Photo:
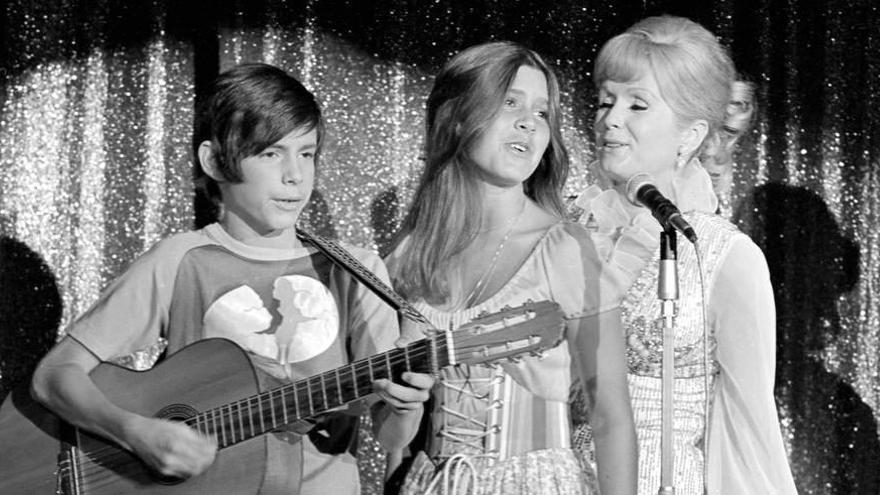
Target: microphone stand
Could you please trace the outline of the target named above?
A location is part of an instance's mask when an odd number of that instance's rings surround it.
[[[658,279],[658,296],[661,306],[661,316],[663,321],[661,378],[662,382],[661,435],[661,474],[658,495],[674,495],[674,447],[673,443],[674,401],[674,321],[677,309],[676,305],[679,295],[678,279],[676,266],[677,254],[677,235],[674,229],[666,228],[660,235],[660,255]]]

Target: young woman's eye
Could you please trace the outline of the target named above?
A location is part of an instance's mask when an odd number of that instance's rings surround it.
[[[260,157],[270,159],[270,158],[274,158],[278,156],[278,152],[273,150],[266,150],[261,153],[260,152]]]
[[[633,102],[630,106],[631,109],[635,111],[644,111],[648,109],[647,105],[642,102]]]
[[[546,110],[540,110],[535,112],[537,117],[543,120],[548,120],[549,116],[549,112]]]
[[[315,153],[310,151],[311,152],[302,152],[300,156],[304,158],[313,160],[315,157]]]
[[[504,105],[508,107],[515,107],[517,104],[516,98],[508,97],[504,100]]]

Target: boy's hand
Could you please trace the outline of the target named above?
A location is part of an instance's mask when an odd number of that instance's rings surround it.
[[[430,374],[410,372],[404,372],[401,377],[406,384],[396,384],[387,379],[380,379],[373,382],[373,390],[381,399],[387,403],[395,413],[402,414],[410,411],[421,410],[423,403],[429,398],[431,388],[434,383],[434,378]],[[401,324],[401,335],[394,344],[399,348],[403,348],[408,344],[424,338],[425,332],[429,327],[423,325],[404,318]]]
[[[131,450],[150,467],[163,476],[178,478],[188,478],[204,472],[214,461],[217,450],[217,443],[215,439],[201,434],[182,423],[159,419],[138,416],[128,425],[125,437]]]
[[[435,379],[430,375],[422,373],[404,372],[401,379],[408,385],[397,384],[387,379],[378,379],[373,382],[373,390],[381,400],[387,403],[396,414],[402,414],[413,411],[421,410],[424,402],[429,398],[431,389]]]

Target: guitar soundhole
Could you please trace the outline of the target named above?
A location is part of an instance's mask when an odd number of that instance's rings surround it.
[[[174,421],[184,421],[197,415],[198,411],[188,405],[182,404],[171,404],[160,410],[155,416],[159,418]],[[152,470],[150,474],[156,483],[164,485],[173,485],[181,483],[186,480],[177,477],[165,476]]]
[[[182,404],[171,404],[160,410],[156,415],[156,417],[168,420],[177,421],[184,421],[197,415],[198,411],[188,405]]]

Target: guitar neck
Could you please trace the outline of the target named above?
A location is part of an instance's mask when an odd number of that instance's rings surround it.
[[[384,378],[399,382],[402,374],[407,371],[435,374],[450,362],[445,334],[440,333],[399,348],[350,363],[341,367],[231,403],[203,412],[186,420],[187,424],[201,432],[216,437],[220,448],[225,447],[341,407],[364,398],[372,393],[372,381]]]

